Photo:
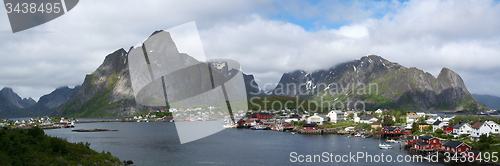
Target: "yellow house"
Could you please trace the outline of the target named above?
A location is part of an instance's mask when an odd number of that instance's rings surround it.
[[[382,128],[382,126],[380,122],[374,122],[371,124],[371,128],[374,129],[378,128],[376,127]]]
[[[425,123],[419,123],[419,130],[421,131],[425,130],[428,126],[431,126],[429,124]]]

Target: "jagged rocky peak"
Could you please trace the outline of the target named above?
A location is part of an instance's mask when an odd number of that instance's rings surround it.
[[[118,71],[120,71],[126,68],[127,68],[126,60],[127,58],[127,52],[122,48],[120,48],[112,53],[106,56],[106,57],[103,63],[93,72],[94,76],[95,76],[100,79],[104,76],[108,76]]]
[[[19,108],[26,108],[36,104],[36,101],[30,97],[29,98],[25,98],[23,99],[9,87],[5,87],[0,91],[0,95],[2,95],[5,100],[11,104]]]

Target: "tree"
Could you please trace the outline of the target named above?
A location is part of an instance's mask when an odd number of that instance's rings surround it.
[[[435,132],[436,134],[441,135],[445,132],[441,129],[437,129]]]
[[[419,127],[416,121],[414,122],[413,122],[411,130],[412,133],[415,133],[419,131]]]
[[[347,116],[348,120],[352,120],[354,116],[354,113],[351,113]]]
[[[392,118],[390,115],[385,115],[384,117],[383,115],[382,122],[382,126],[392,126],[393,123]]]
[[[433,130],[433,126],[431,125],[428,126],[424,129],[427,131],[432,131]]]

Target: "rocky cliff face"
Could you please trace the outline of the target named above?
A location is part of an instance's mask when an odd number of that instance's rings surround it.
[[[77,117],[105,117],[122,116],[147,113],[150,110],[160,109],[162,108],[149,107],[137,104],[135,100],[134,93],[132,86],[129,68],[129,61],[128,52],[123,49],[119,49],[107,56],[104,61],[93,73],[86,76],[84,82],[81,86],[76,95],[60,108],[55,111],[51,114],[56,116]],[[245,83],[251,83],[252,81],[247,79],[253,79],[253,75],[244,75]],[[248,90],[255,91],[255,88],[259,86],[254,83],[254,86],[246,85]],[[229,71],[225,68],[221,68],[221,71],[228,75],[235,72]],[[155,38],[159,31],[158,31],[149,36]],[[181,52],[179,57],[188,57]],[[172,40],[169,47],[175,47]],[[187,61],[191,61],[195,59],[184,59]]]
[[[61,115],[79,117],[92,117],[115,116],[120,116],[133,114],[141,108],[136,107],[130,80],[130,76],[128,71],[127,52],[123,49],[119,49],[114,52],[106,56],[104,61],[93,73],[86,76],[84,82],[79,89],[75,96],[64,105],[53,113],[53,115]]]
[[[416,68],[408,68],[374,55],[370,55],[354,61],[343,63],[326,70],[320,70],[309,73],[300,70],[289,73],[285,73],[280,80],[279,84],[273,92],[277,95],[294,96],[332,102],[341,101],[346,104],[345,108],[353,108],[353,105],[349,106],[345,103],[351,102],[362,101],[366,104],[367,109],[390,108],[404,108],[410,110],[472,110],[485,109],[484,105],[474,100],[466,88],[462,80],[458,74],[447,68],[443,68],[437,78],[428,73]]]

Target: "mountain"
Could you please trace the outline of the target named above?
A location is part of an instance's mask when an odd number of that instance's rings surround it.
[[[5,88],[0,91],[0,117],[4,118],[25,117],[29,117],[44,116],[48,115],[56,109],[65,103],[74,96],[79,87],[79,85],[72,89],[68,87],[62,87],[58,88],[49,94],[42,96],[38,102],[37,102],[31,98],[26,98],[22,99],[10,88]]]
[[[486,95],[472,94],[473,97],[478,101],[484,104],[489,108],[497,110],[500,110],[500,97],[490,95]]]
[[[6,87],[1,90],[0,91],[0,96],[2,96],[4,100],[2,100],[10,105],[14,106],[18,108],[26,108],[31,106],[35,104],[36,102],[35,100],[31,98],[26,98],[22,99],[10,88]]]
[[[25,113],[23,109],[31,106],[37,103],[36,102],[36,101],[31,98],[26,98],[22,99],[10,88],[6,87],[1,90],[0,91],[0,117],[3,118],[7,118],[23,116]]]
[[[152,110],[165,109],[161,107],[151,107],[140,105],[136,103],[132,86],[129,68],[128,52],[121,48],[106,56],[104,61],[92,74],[86,75],[83,83],[76,93],[77,94],[61,107],[54,111],[51,115],[55,116],[76,117],[113,117],[140,114],[144,114]],[[250,84],[246,85],[247,90],[253,91],[257,88],[258,92],[258,85],[248,79],[253,79],[253,75],[247,75],[243,73],[244,77],[244,82]],[[182,63],[186,63],[192,59],[181,59],[191,57],[183,53],[179,53],[179,59],[172,59]],[[174,43],[171,38],[168,37],[168,42],[162,43],[167,45],[168,50],[177,50]],[[161,31],[155,31],[148,39],[153,37]],[[225,69],[226,75],[235,72]]]
[[[123,49],[119,49],[114,52],[106,56],[104,61],[92,74],[86,75],[83,83],[73,97],[60,108],[53,112],[52,115],[58,116],[63,115],[73,117],[100,117],[108,115],[122,116],[123,115],[132,114],[139,110],[135,107],[135,102],[131,86],[129,72],[128,73],[127,52]]]
[[[43,96],[42,96],[36,104],[28,108],[23,109],[23,110],[27,116],[28,115],[32,117],[41,116],[46,116],[50,114],[65,103],[74,96],[80,87],[81,86],[75,86],[75,88],[70,88],[66,86],[67,87],[60,87],[56,89],[50,93]]]
[[[443,68],[437,78],[429,73],[413,67],[408,68],[375,55],[364,56],[360,59],[340,64],[325,70],[319,70],[308,73],[302,70],[299,70],[283,74],[278,85],[273,91],[274,95],[293,96],[311,99],[330,105],[337,102],[337,106],[344,106],[344,109],[349,108],[355,108],[354,103],[358,101],[357,109],[365,103],[365,109],[371,110],[381,108],[403,108],[407,110],[424,110],[428,111],[441,110],[468,111],[475,111],[486,108],[483,104],[475,100],[466,88],[461,78],[458,74],[447,68]]]

